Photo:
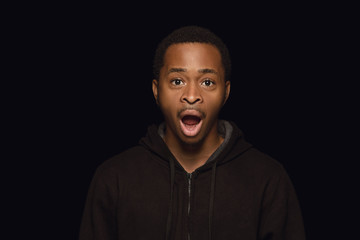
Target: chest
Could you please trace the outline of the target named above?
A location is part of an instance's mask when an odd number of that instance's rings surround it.
[[[142,236],[147,236],[147,239],[157,239],[165,234],[167,221],[169,215],[169,211],[171,211],[171,232],[174,239],[195,239],[207,239],[210,227],[215,237],[218,235],[220,240],[234,235],[234,230],[250,232],[254,232],[257,224],[258,209],[261,202],[258,191],[246,181],[241,180],[241,177],[234,175],[227,175],[222,173],[220,168],[215,179],[211,178],[211,172],[198,174],[176,173],[174,184],[174,189],[172,201],[170,204],[170,180],[168,172],[154,176],[149,179],[130,179],[124,188],[119,192],[118,215],[118,219],[120,236],[134,238],[134,234],[138,234],[138,239],[142,239]],[[214,182],[214,189],[213,196],[211,196],[211,185],[213,180]],[[213,197],[213,205],[209,204]],[[171,203],[171,209],[169,207]]]

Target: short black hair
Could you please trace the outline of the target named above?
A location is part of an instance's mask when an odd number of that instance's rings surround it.
[[[155,52],[153,64],[153,72],[155,80],[159,80],[160,69],[164,66],[164,56],[168,47],[174,44],[183,43],[207,43],[212,45],[216,47],[220,52],[225,73],[225,81],[230,80],[231,66],[231,61],[229,52],[227,47],[224,43],[219,37],[209,30],[205,28],[197,26],[186,26],[178,29],[174,31],[164,38],[159,44]]]

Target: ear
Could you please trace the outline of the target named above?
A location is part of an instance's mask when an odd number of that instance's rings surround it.
[[[230,81],[226,81],[225,84],[225,94],[224,101],[223,105],[224,105],[229,97],[230,94],[230,90],[231,86]]]
[[[152,84],[152,88],[153,94],[157,104],[158,104],[158,92],[159,82],[155,79],[153,79]]]

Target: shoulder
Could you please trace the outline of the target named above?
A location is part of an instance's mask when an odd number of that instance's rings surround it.
[[[281,176],[287,173],[286,172],[286,171],[282,164],[277,160],[265,153],[253,147],[247,151],[238,159],[241,167],[243,169],[247,172],[250,172],[259,177],[261,176],[266,178],[268,177]]]
[[[136,146],[126,150],[106,160],[101,164],[97,167],[96,174],[99,175],[114,175],[136,169],[137,167],[141,166],[143,162],[147,161],[149,158],[149,153],[147,150],[140,146]]]
[[[257,167],[261,169],[267,169],[273,171],[282,171],[283,167],[281,163],[272,157],[265,153],[253,147],[254,148],[250,148],[247,152],[245,152],[243,156],[245,164],[249,164],[253,166],[253,167]]]

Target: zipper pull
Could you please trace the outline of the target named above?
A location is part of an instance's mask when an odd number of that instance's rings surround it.
[[[187,173],[187,178],[190,179],[191,179],[192,175],[192,173]]]

